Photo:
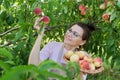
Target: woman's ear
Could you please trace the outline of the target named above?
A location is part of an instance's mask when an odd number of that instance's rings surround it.
[[[86,40],[83,40],[80,44],[81,46],[85,44],[86,42]]]

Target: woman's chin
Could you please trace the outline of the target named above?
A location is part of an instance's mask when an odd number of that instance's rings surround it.
[[[71,41],[64,40],[64,43],[67,44],[71,44]]]

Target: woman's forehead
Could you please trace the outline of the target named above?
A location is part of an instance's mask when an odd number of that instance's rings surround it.
[[[83,29],[78,25],[74,25],[70,28],[74,31],[75,31],[80,34],[83,34]]]

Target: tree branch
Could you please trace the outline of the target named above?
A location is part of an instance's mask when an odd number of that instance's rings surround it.
[[[20,28],[21,27],[15,27],[11,29],[1,34],[0,33],[0,37],[1,37],[6,34],[11,32]]]
[[[9,33],[20,28],[21,27],[15,27],[5,32],[0,34],[0,37],[4,36],[4,35]],[[46,27],[46,30],[44,31],[50,31],[52,29],[58,28],[56,27]],[[60,28],[60,27],[59,26],[59,28]]]
[[[13,41],[9,41],[9,42],[0,46],[1,47],[9,46],[9,45],[13,44]]]
[[[16,28],[13,28],[1,34],[0,33],[0,37],[1,37],[6,34],[15,30],[19,29],[19,27],[14,27]],[[64,26],[57,27],[51,26],[49,26],[45,28],[45,32],[50,31],[53,29],[60,28]],[[13,40],[9,41],[8,43],[1,45],[0,46],[1,47],[9,46],[9,45],[13,44]],[[35,36],[37,36],[37,34],[32,35]],[[22,39],[22,40],[26,40],[24,39],[26,38]]]

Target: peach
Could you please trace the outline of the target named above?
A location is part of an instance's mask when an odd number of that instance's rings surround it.
[[[100,9],[104,10],[105,8],[106,10],[106,5],[107,4],[103,3],[100,5]]]
[[[79,61],[80,68],[83,69],[90,70],[90,65],[88,61],[86,60],[81,60],[83,61]]]
[[[95,65],[92,63],[88,64],[90,65],[90,70],[95,70]]]
[[[86,60],[91,63],[92,63],[93,59],[90,57],[86,56],[85,55],[84,60]]]
[[[107,4],[108,0],[104,0],[104,3]]]
[[[78,62],[79,60],[79,56],[77,54],[73,54],[70,58],[70,61],[73,62]]]
[[[80,11],[85,10],[85,6],[83,5],[79,5],[79,9]]]
[[[82,10],[81,13],[81,15],[86,15],[86,10]]]
[[[44,16],[42,20],[44,24],[48,24],[50,22],[50,18],[48,16]]]
[[[86,15],[87,10],[86,9],[84,5],[79,5],[79,10],[81,11],[81,15]]]
[[[101,67],[102,65],[102,59],[98,57],[96,58],[94,58],[94,65],[97,67]]]
[[[114,6],[114,1],[108,1],[107,4],[107,6]]]
[[[85,56],[85,55],[84,51],[78,51],[76,54],[78,55],[80,60],[83,60]]]
[[[41,15],[42,13],[42,9],[38,7],[34,9],[34,13],[37,15]]]
[[[70,57],[74,54],[73,51],[68,51],[64,56],[66,57],[64,58],[70,59]]]
[[[108,13],[106,13],[102,15],[102,18],[105,20],[109,20],[110,17]]]

